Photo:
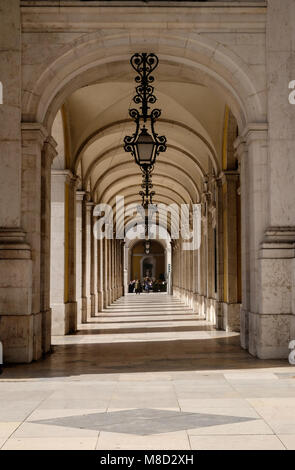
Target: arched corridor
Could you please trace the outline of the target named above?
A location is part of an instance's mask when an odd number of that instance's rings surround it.
[[[180,422],[187,412],[227,415],[227,423],[202,418],[209,426],[174,427],[172,439],[186,448],[215,446],[205,435],[210,427],[219,435],[218,422],[227,436],[234,435],[240,445],[246,445],[239,434],[263,435],[267,447],[287,447],[292,445],[279,435],[294,434],[294,386],[288,361],[295,338],[295,297],[294,110],[288,93],[295,64],[293,28],[295,19],[294,0],[280,0],[170,1],[7,0],[0,7],[0,68],[0,332],[0,351],[3,345],[3,383],[6,408],[0,412],[0,446],[10,446],[8,430],[2,444],[1,423],[12,422],[13,446],[25,447],[26,431],[31,439],[38,430],[54,440],[55,423],[28,423],[26,419],[49,420],[50,409],[55,409],[54,419],[102,413],[127,411],[127,421],[133,421],[131,409],[141,410],[137,432],[145,418],[157,421],[154,409],[176,412]],[[93,429],[76,422],[70,431],[82,447],[130,445],[128,438],[112,436],[108,444],[100,419],[114,430],[116,423],[105,416],[93,417]],[[270,418],[267,398],[272,399],[284,417]],[[18,384],[25,397],[14,410],[8,392],[18,401]],[[165,441],[155,436],[147,442],[151,448]],[[158,420],[159,435],[167,430]],[[87,432],[76,434],[75,427]]]
[[[193,8],[193,21],[198,22],[198,8],[205,8],[209,22],[200,19],[204,32],[176,28],[175,11],[170,10],[168,30],[163,10],[158,21],[166,27],[159,30],[153,22],[154,7],[138,10],[145,32],[134,29],[130,17],[114,7],[114,30],[107,27],[102,39],[100,31],[90,29],[69,6],[58,12],[53,5],[45,9],[37,3],[33,5],[22,5],[21,16],[17,6],[5,13],[14,16],[24,34],[17,41],[24,52],[23,65],[19,66],[19,90],[11,94],[23,97],[18,108],[22,119],[8,136],[23,145],[16,150],[10,143],[14,159],[8,160],[9,175],[2,179],[1,239],[3,243],[2,295],[0,331],[6,362],[27,362],[37,360],[50,351],[51,335],[74,332],[81,321],[85,322],[127,292],[130,273],[126,232],[132,224],[132,209],[122,215],[117,198],[124,198],[125,206],[138,205],[141,174],[130,154],[124,151],[124,137],[132,134],[135,126],[128,113],[134,94],[134,74],[129,62],[131,55],[139,51],[156,52],[160,62],[156,72],[156,95],[162,114],[157,123],[157,132],[167,138],[167,151],[158,156],[153,175],[154,202],[161,216],[163,203],[174,217],[181,205],[201,208],[201,245],[198,250],[182,251],[183,240],[177,236],[178,224],[168,220],[168,231],[171,243],[164,248],[167,252],[164,276],[168,292],[179,298],[218,329],[241,332],[241,347],[260,358],[287,358],[289,344],[293,337],[294,325],[292,244],[293,206],[288,193],[288,175],[276,178],[284,166],[279,166],[269,143],[277,139],[269,134],[268,124],[278,109],[268,107],[267,79],[265,38],[266,18],[273,10],[260,5],[250,6],[244,19],[252,42],[259,53],[260,66],[252,62],[251,45],[235,31],[239,26],[239,5],[227,7],[232,28],[228,41],[206,29],[214,20],[209,6],[194,5],[185,10],[184,18],[190,19],[188,11]],[[117,238],[96,243],[92,234],[99,215],[94,212],[97,204],[107,204],[113,212],[114,222],[108,229],[120,232]],[[89,15],[90,10],[97,14],[96,6],[85,3],[79,7]],[[111,11],[103,8],[102,16],[95,17],[99,24]],[[287,168],[293,168],[286,146]],[[72,31],[67,28],[69,20],[75,25]],[[55,34],[61,28],[64,32],[62,38]],[[56,15],[56,25],[48,19]],[[171,262],[166,262],[170,251]]]

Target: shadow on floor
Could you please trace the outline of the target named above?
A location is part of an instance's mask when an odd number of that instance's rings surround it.
[[[145,372],[187,371],[239,369],[254,369],[280,367],[291,367],[287,360],[258,360],[240,348],[239,336],[217,338],[215,337],[205,339],[135,342],[107,343],[82,343],[53,346],[53,354],[47,355],[44,359],[31,364],[13,365],[6,365],[0,380],[7,379],[45,378],[63,377],[93,374],[105,374]]]

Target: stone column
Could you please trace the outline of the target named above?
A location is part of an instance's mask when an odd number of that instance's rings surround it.
[[[223,221],[224,258],[224,292],[223,315],[223,329],[226,331],[240,331],[240,305],[238,297],[238,246],[239,242],[238,235],[238,196],[237,192],[239,185],[239,173],[235,171],[224,171],[222,176],[223,192],[223,212],[224,216]]]
[[[239,160],[240,172],[241,211],[241,227],[242,231],[241,236],[241,254],[242,258],[241,262],[242,266],[242,302],[240,312],[240,332],[241,346],[245,349],[249,349],[249,323],[250,301],[250,250],[249,223],[250,212],[248,207],[249,201],[249,168],[248,149],[244,139],[238,138],[235,144]]]
[[[202,238],[200,250],[200,285],[199,308],[199,315],[205,318],[206,314],[206,303],[205,303],[207,291],[207,261],[206,263],[207,255],[207,206],[205,194],[203,194],[202,197]]]
[[[109,268],[108,263],[108,248],[109,240],[105,238],[103,240],[103,273],[104,277],[103,290],[103,304],[106,309],[109,304],[109,291],[108,284],[109,280],[108,273]]]
[[[190,252],[188,249],[185,253],[185,296],[186,303],[189,307],[190,301]]]
[[[93,217],[93,209],[91,215],[91,235],[90,233],[91,241],[91,280],[90,278],[91,286],[91,316],[94,317],[97,311],[97,291],[98,281],[97,277],[98,273],[98,261],[97,257],[98,257],[97,249],[98,247],[97,240],[94,236],[93,230],[97,217]]]
[[[223,318],[224,310],[223,306],[224,300],[224,240],[223,233],[224,217],[223,196],[223,192],[222,179],[219,177],[216,181],[216,207],[217,211],[216,216],[216,225],[217,247],[217,289],[218,309],[216,317],[216,328],[221,331],[224,327],[224,322]]]
[[[129,252],[128,248],[125,243],[125,242],[122,243],[123,261],[124,270],[123,277],[123,291],[125,296],[128,292],[128,286],[129,282],[128,275],[128,267],[130,266],[129,261]]]
[[[181,246],[181,240],[177,240],[176,244],[177,262],[177,295],[180,300],[181,297],[181,252],[180,254]]]
[[[22,223],[27,235],[26,237],[31,247],[32,253],[32,303],[30,308],[32,316],[31,321],[31,333],[27,332],[28,335],[32,334],[33,342],[32,346],[33,348],[30,360],[40,358],[42,354],[42,323],[41,300],[41,263],[43,263],[41,256],[41,201],[42,197],[41,182],[42,163],[41,152],[48,133],[43,127],[38,124],[32,123],[26,123],[22,125],[22,199],[21,203],[22,209]]]
[[[180,293],[181,285],[180,287],[181,278],[181,274],[180,255],[180,244],[179,240],[177,240],[175,248],[176,255],[177,271],[177,296],[180,300]]]
[[[41,290],[41,300],[40,306],[42,314],[42,347],[43,353],[49,352],[51,348],[51,328],[52,324],[50,300],[50,277],[51,255],[51,166],[54,158],[57,154],[55,147],[56,147],[56,143],[52,137],[48,137],[43,147],[42,154],[41,183],[41,260],[40,280]]]
[[[266,42],[267,80],[266,86],[267,94],[267,109],[268,135],[266,135],[266,127],[258,133],[258,126],[249,125],[244,134],[248,148],[250,178],[253,182],[250,191],[256,191],[252,200],[255,204],[254,211],[251,206],[249,239],[250,243],[250,302],[249,325],[249,351],[261,358],[287,358],[289,342],[295,338],[295,309],[294,266],[295,226],[294,183],[295,166],[294,153],[295,136],[294,132],[295,106],[290,104],[288,97],[291,90],[288,89],[289,82],[294,79],[295,62],[294,23],[295,19],[294,0],[281,1],[269,0],[267,11]],[[252,168],[256,170],[252,175]]]
[[[126,295],[128,292],[128,251],[126,254],[127,249],[125,248],[126,244],[124,241],[121,241],[121,256],[122,270],[121,274],[122,292],[122,296]]]
[[[103,266],[103,255],[104,257],[103,248],[103,240],[98,238],[97,243],[97,310],[98,312],[102,312],[103,308],[103,293],[104,287],[103,283],[104,279]]]
[[[68,242],[67,251],[68,249],[67,258],[68,283],[67,306],[69,313],[69,331],[73,332],[77,331],[78,318],[77,311],[77,294],[76,290],[77,284],[76,280],[77,276],[76,268],[77,269],[76,255],[77,253],[76,245],[77,241],[77,228],[76,230],[77,215],[76,188],[79,181],[78,177],[71,175],[68,185],[68,225],[67,236]]]
[[[109,283],[108,288],[109,286],[108,305],[110,305],[113,301],[113,252],[113,241],[114,240],[110,239],[108,245],[108,259],[109,267],[108,271],[109,275]]]
[[[121,245],[120,240],[116,240],[116,244],[117,262],[117,276],[116,280],[117,292],[117,298],[121,297],[120,286],[121,288],[121,258],[120,260]]]
[[[20,5],[18,0],[13,0],[1,3],[1,11],[2,19],[0,35],[1,42],[0,59],[1,81],[3,85],[3,102],[0,106],[1,110],[0,143],[1,166],[0,179],[0,337],[3,344],[4,362],[29,362],[34,358],[39,358],[33,353],[34,333],[34,317],[32,310],[32,259],[31,248],[26,239],[26,235],[21,218],[21,207],[22,189],[21,185],[22,163],[21,132],[21,33]],[[41,346],[37,354],[41,355]]]
[[[70,332],[70,312],[71,306],[69,303],[69,185],[72,175],[69,170],[52,170],[51,173],[51,279],[50,300],[52,311],[52,335],[64,335]]]
[[[82,322],[82,222],[83,202],[85,191],[78,190],[76,193],[76,288],[77,310],[77,320],[78,324]]]
[[[118,241],[117,239],[113,240],[115,241],[115,299],[116,301],[119,297],[119,271],[120,270],[119,263],[118,254],[119,248]]]
[[[93,204],[90,200],[90,196],[87,192],[83,201],[83,209],[82,232],[82,323],[86,323],[88,316],[91,312],[91,219]]]
[[[193,253],[193,297],[192,304],[193,312],[198,314],[199,312],[199,263],[199,259],[200,259],[199,255],[200,247],[198,250],[194,250]]]
[[[270,298],[270,294],[262,287],[261,282],[260,265],[264,262],[260,260],[260,244],[263,239],[264,233],[267,226],[268,204],[268,191],[267,166],[268,157],[267,144],[267,132],[262,125],[255,129],[247,130],[244,138],[248,148],[248,183],[249,191],[248,195],[247,208],[249,224],[248,229],[249,252],[250,288],[249,336],[249,351],[254,355],[263,356],[265,352],[263,344],[265,340],[260,336],[261,326],[260,322],[265,324],[265,317],[259,315],[264,311],[261,302]],[[269,306],[271,312],[274,306],[272,301]],[[267,272],[266,276],[270,276],[270,272]],[[244,232],[242,238],[247,236]],[[270,291],[273,291],[272,286]]]
[[[181,249],[182,244],[182,240],[180,237],[179,244],[179,282],[179,299],[183,301],[182,297],[183,279],[183,259],[181,255],[182,255],[182,247]]]
[[[189,305],[192,309],[193,305],[193,274],[194,276],[193,269],[193,260],[194,252],[195,251],[191,250],[189,252],[188,250],[189,266],[189,294],[188,298],[189,302]]]

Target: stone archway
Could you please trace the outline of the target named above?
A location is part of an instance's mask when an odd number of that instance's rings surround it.
[[[178,59],[182,65],[187,67],[192,66],[192,67],[197,66],[198,69],[198,64],[190,61],[185,61],[185,64],[181,59],[164,55],[163,53],[163,61],[166,61],[165,60],[169,62],[169,60],[173,63],[177,62]],[[108,201],[112,198],[115,193],[111,193],[106,177],[105,178],[106,192],[105,192],[101,189],[101,193],[99,197],[106,198]],[[50,112],[52,112],[54,102],[56,105],[56,99],[55,101],[54,99],[50,107],[50,111],[47,112],[46,115],[45,121],[49,123],[50,121]],[[120,59],[116,58],[113,62],[113,64],[117,62],[118,63],[122,64],[123,58],[124,60],[124,54]],[[120,165],[118,168],[118,181],[122,180],[121,179],[121,174],[122,168]],[[70,81],[71,82],[68,82],[66,87],[67,89],[68,94],[71,89],[71,83],[75,83]],[[91,84],[91,73],[95,71],[93,70],[87,72],[88,76],[88,81],[89,79]],[[183,194],[183,191],[187,189],[186,187],[184,190],[184,183],[181,185],[183,186],[180,190]],[[110,177],[112,180],[114,175],[114,171],[113,170],[111,174],[110,173]],[[191,298],[190,300],[186,294],[185,296],[185,300],[191,302]],[[96,73],[100,73],[99,70],[98,66],[96,66]],[[200,191],[197,186],[196,190],[195,188],[195,193],[198,193]],[[83,72],[82,76],[79,77],[80,84],[82,84],[80,80],[85,72]],[[57,102],[60,98],[60,94],[57,95]],[[105,62],[106,61],[102,61],[101,66],[104,66]],[[180,177],[178,177],[178,181],[182,181]],[[111,60],[108,65],[110,69]],[[240,121],[241,123],[241,118],[242,114],[240,114]],[[194,196],[190,196],[192,201]],[[99,188],[102,188],[101,183],[100,184]],[[190,193],[193,194],[193,188]],[[218,83],[217,87],[221,85],[219,84]],[[39,110],[38,113],[40,111],[40,107],[39,106]],[[91,68],[92,64],[90,64]],[[124,186],[126,183],[125,181]],[[210,77],[210,72],[209,75]],[[212,76],[211,79],[212,81]],[[95,188],[97,187],[96,185]],[[109,296],[111,295],[110,293]]]
[[[7,217],[7,231],[5,241],[23,243],[21,262],[26,273],[24,284],[29,293],[26,316],[13,314],[7,321],[24,321],[29,329],[30,340],[26,345],[25,361],[40,357],[41,351],[48,351],[48,319],[50,315],[48,276],[49,230],[47,213],[50,163],[55,153],[55,143],[51,135],[52,125],[58,111],[67,98],[80,89],[127,74],[129,56],[138,50],[154,50],[159,56],[167,77],[175,77],[183,83],[190,80],[191,84],[219,93],[230,108],[238,123],[239,135],[235,147],[240,162],[242,217],[242,346],[263,358],[271,354],[286,354],[286,339],[278,333],[280,321],[285,321],[289,333],[293,320],[286,304],[277,306],[280,316],[273,312],[267,274],[269,264],[275,264],[279,271],[280,261],[272,261],[273,240],[281,244],[287,230],[268,230],[270,224],[283,226],[283,211],[279,212],[269,191],[268,182],[260,175],[268,172],[268,151],[266,107],[267,95],[265,59],[266,49],[260,42],[261,67],[255,67],[244,53],[245,45],[235,36],[227,40],[221,36],[215,40],[196,13],[191,19],[186,11],[185,18],[202,28],[201,34],[192,30],[176,28],[175,13],[168,20],[160,15],[157,27],[150,20],[150,14],[156,13],[152,6],[138,13],[142,21],[140,30],[125,16],[114,17],[113,29],[106,31],[102,39],[101,32],[91,31],[88,22],[83,29],[79,14],[73,10],[53,11],[57,24],[49,20],[48,11],[37,5],[31,8],[23,7],[23,65],[22,137],[23,143],[22,156],[14,167],[15,181],[20,181],[19,175],[22,171],[22,187],[16,187],[16,200],[20,202]],[[202,202],[205,208],[212,195],[210,184],[215,180],[230,180],[232,175],[216,164],[215,156],[220,154],[204,123],[194,121],[194,141],[197,147],[196,153],[186,148],[187,136],[180,138],[182,132],[193,133],[176,122],[163,122],[158,125],[165,126],[177,136],[178,142],[172,142],[170,162],[161,161],[162,171],[158,176],[159,198],[171,203],[177,203],[183,196],[186,203]],[[98,174],[102,173],[103,161],[97,165],[92,161],[96,180],[89,178],[82,189],[86,191],[88,208],[101,197],[113,205],[117,189],[124,190],[120,182],[125,173],[115,163],[116,180],[114,186],[110,186],[111,172],[103,174],[100,180]],[[256,14],[254,5],[248,12],[246,23],[253,27],[254,34],[265,34],[266,7],[260,8],[260,22],[251,22]],[[97,136],[91,135],[89,127],[74,150],[86,149],[85,142],[93,144]],[[185,257],[179,262],[188,271],[194,269],[196,263],[202,264],[209,261]],[[227,9],[231,25],[235,25],[240,19],[237,6]],[[278,346],[268,346],[262,334],[270,328]],[[106,262],[114,257],[117,249],[113,245],[107,248]],[[71,163],[70,170],[83,179],[83,171]],[[125,195],[135,203],[137,195],[128,187]],[[3,182],[4,202],[8,192],[11,179]],[[117,288],[114,283],[106,287],[111,298]],[[46,37],[36,41],[36,30],[46,32]],[[207,8],[207,25],[213,22],[212,11]],[[115,124],[110,133],[104,136],[107,140],[115,135]],[[279,293],[292,290],[287,282]],[[293,211],[285,200],[291,215],[285,218],[291,223]],[[74,27],[69,32],[66,26],[70,18]],[[102,10],[98,23],[105,19],[106,10]],[[43,41],[47,41],[51,37],[51,47],[46,49]],[[120,135],[125,122],[121,122],[116,132]],[[213,203],[210,207],[212,218],[217,208]],[[28,14],[35,13],[33,21],[28,21]],[[63,27],[63,39],[56,33]],[[202,163],[195,169],[194,158]],[[114,274],[116,263],[108,270]],[[112,160],[116,157],[111,150],[109,156]],[[277,164],[272,152],[273,166]],[[42,62],[38,59],[43,49]],[[208,189],[207,175],[211,178]],[[165,189],[165,176],[169,183]],[[89,269],[94,272],[96,268],[91,265]],[[177,168],[177,158],[182,159]],[[12,297],[7,300],[15,305]],[[95,246],[91,246],[91,252],[95,252]],[[132,182],[133,174],[127,184]]]

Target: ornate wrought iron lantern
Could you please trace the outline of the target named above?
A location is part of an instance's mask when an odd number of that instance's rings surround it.
[[[152,187],[151,176],[156,159],[160,152],[165,152],[167,147],[166,142],[166,136],[159,136],[155,131],[154,124],[161,114],[161,110],[157,108],[150,111],[150,105],[156,103],[156,98],[154,94],[154,87],[150,84],[155,81],[152,73],[157,66],[159,61],[157,56],[151,52],[150,54],[144,53],[141,54],[137,53],[131,57],[130,62],[133,68],[138,74],[135,78],[135,82],[138,84],[136,88],[136,94],[133,99],[136,104],[140,105],[140,110],[133,108],[129,110],[130,117],[135,121],[136,127],[134,134],[130,136],[125,136],[124,141],[124,150],[131,153],[134,158],[136,163],[140,166],[143,176],[142,188],[145,190],[140,192],[142,199],[142,205],[145,207],[148,203],[152,204],[152,198],[155,193],[151,191]]]

